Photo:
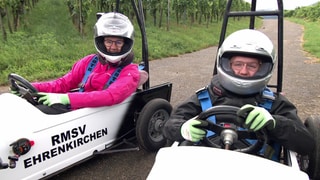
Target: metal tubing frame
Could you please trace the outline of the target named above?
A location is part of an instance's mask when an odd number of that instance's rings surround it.
[[[242,12],[231,11],[232,0],[228,0],[223,20],[218,47],[218,50],[224,41],[227,29],[228,21],[229,17],[246,16],[250,17],[249,29],[254,29],[255,25],[255,17],[260,16],[277,16],[278,22],[278,42],[277,47],[278,45],[277,56],[278,60],[277,73],[277,84],[273,85],[267,85],[270,87],[276,88],[278,93],[282,91],[283,71],[283,26],[284,28],[283,21],[283,4],[282,0],[277,0],[278,9],[273,11],[257,11],[256,8],[256,4],[257,0],[252,0],[251,3],[251,11],[240,11]],[[215,62],[213,74],[217,74],[216,60],[215,58]]]

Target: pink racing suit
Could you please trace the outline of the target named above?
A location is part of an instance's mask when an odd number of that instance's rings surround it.
[[[55,80],[44,82],[35,82],[31,84],[40,92],[61,93],[67,93],[70,100],[71,109],[76,109],[86,107],[90,107],[109,106],[120,103],[136,91],[138,84],[140,76],[139,74],[138,65],[132,63],[125,66],[121,71],[117,79],[105,90],[104,87],[113,73],[117,68],[108,64],[102,65],[99,60],[95,67],[90,74],[84,86],[84,92],[70,92],[71,90],[79,87],[86,72],[87,67],[96,54],[91,54],[81,59],[74,64],[72,68],[68,73],[61,77]]]

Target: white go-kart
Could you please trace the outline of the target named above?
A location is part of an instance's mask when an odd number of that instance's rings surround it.
[[[138,150],[142,148],[148,151],[155,151],[166,145],[166,139],[162,136],[161,129],[163,122],[168,119],[172,108],[169,101],[171,94],[171,84],[167,83],[144,90],[139,89],[122,103],[113,106],[93,108],[84,108],[61,114],[55,115],[49,115],[44,113],[34,106],[37,102],[35,96],[33,96],[36,91],[28,81],[16,74],[9,74],[9,81],[18,87],[22,97],[9,93],[0,94],[1,123],[0,138],[0,176],[2,180],[39,179],[48,177],[66,169],[95,155],[114,152]]]
[[[172,108],[169,102],[171,97],[172,86],[169,82],[150,87],[148,76],[149,69],[148,62],[148,52],[142,5],[142,1],[139,0],[137,6],[135,0],[132,0],[133,7],[136,13],[136,17],[142,36],[142,66],[141,74],[144,79],[137,91],[121,103],[116,105],[96,108],[84,108],[61,114],[55,115],[48,115],[39,110],[35,105],[37,105],[36,89],[24,78],[16,74],[9,74],[9,81],[13,87],[17,87],[21,97],[8,93],[0,94],[1,123],[0,134],[0,180],[23,180],[46,179],[72,166],[82,162],[96,155],[103,154],[126,151],[133,151],[141,149],[148,151],[156,151],[166,145],[167,141],[162,134],[162,124],[169,118]],[[119,12],[120,2],[121,1],[117,0],[116,11]],[[97,17],[102,14],[97,12]]]
[[[268,139],[264,132],[254,133],[241,128],[241,123],[237,122],[236,112],[239,108],[227,106],[216,106],[200,114],[197,118],[207,121],[208,125],[205,128],[210,132],[214,132],[214,136],[209,136],[197,145],[184,142],[176,142],[170,147],[162,147],[157,154],[154,164],[148,176],[147,180],[178,179],[191,180],[195,179],[244,180],[269,180],[273,179],[280,180],[320,180],[320,117],[315,115],[310,115],[304,123],[306,127],[314,137],[315,141],[315,148],[311,154],[302,156],[283,147],[280,147],[279,156],[275,159],[270,160],[257,155],[259,150],[264,148]],[[277,89],[277,92],[282,92],[283,44],[283,4],[282,0],[277,0],[278,10],[265,11],[267,10],[256,11],[257,0],[252,0],[250,11],[231,11],[232,0],[227,0],[226,7],[220,36],[219,47],[220,47],[227,32],[228,20],[237,16],[241,17],[246,16],[250,17],[249,22],[249,29],[255,28],[255,17],[269,16],[278,18],[278,61],[277,84],[269,86]],[[253,142],[244,147],[239,147],[234,149],[229,147],[240,141],[244,142],[249,141]],[[208,119],[212,115],[216,116],[217,121],[214,123]],[[216,74],[216,65],[213,73]],[[236,1],[233,7],[238,5]]]
[[[253,180],[260,179],[267,180],[274,179],[307,180],[311,179],[316,180],[320,179],[319,158],[320,127],[319,129],[320,118],[316,116],[311,116],[304,122],[307,128],[317,141],[316,148],[312,154],[304,156],[298,154],[281,147],[279,159],[268,159],[259,155],[260,150],[265,147],[268,140],[267,136],[262,132],[250,132],[245,129],[241,128],[239,122],[235,121],[237,117],[236,113],[239,108],[231,106],[215,106],[200,114],[197,119],[205,120],[207,124],[204,128],[209,132],[214,132],[215,136],[208,136],[198,144],[187,142],[176,142],[170,147],[163,147],[158,152],[153,166],[147,178],[149,180],[172,179],[218,179],[229,180],[240,179]],[[245,146],[232,146],[238,142],[245,142],[250,139],[252,141]],[[217,123],[214,123],[207,118],[214,115]]]

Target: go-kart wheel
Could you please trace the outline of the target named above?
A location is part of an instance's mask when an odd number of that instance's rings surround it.
[[[258,152],[267,141],[267,135],[261,131],[253,132],[243,128],[242,126],[242,122],[239,122],[237,112],[240,108],[233,106],[222,105],[218,106],[214,106],[203,112],[198,115],[197,119],[203,120],[207,122],[206,125],[200,126],[205,129],[213,132],[217,135],[226,137],[227,135],[223,133],[229,133],[231,132],[230,136],[236,135],[236,140],[242,140],[251,139],[256,140],[254,143],[250,144],[246,147],[242,148],[236,148],[231,150],[235,151],[254,154]],[[209,139],[211,137],[205,137],[202,141],[203,144],[210,147],[221,148],[226,148]],[[212,122],[208,118],[214,114],[217,123]]]
[[[312,115],[313,116],[309,116],[304,123],[308,130],[314,138],[315,140],[315,148],[312,153],[308,156],[302,156],[300,159],[300,167],[302,164],[302,170],[306,171],[310,178],[316,180],[316,179],[320,179],[320,127],[320,116]]]
[[[159,98],[157,98],[148,102],[142,109],[138,118],[136,125],[136,133],[137,139],[139,144],[144,150],[152,152],[156,151],[163,147],[167,144],[167,139],[163,136],[162,131],[163,126],[166,120],[168,120],[171,112],[172,110],[172,106],[167,100]]]
[[[11,86],[11,89],[18,91],[21,96],[22,97],[24,98],[32,104],[35,105],[39,103],[34,99],[34,98],[32,94],[37,93],[37,89],[28,81],[24,78],[19,75],[12,73],[8,75],[8,79]]]

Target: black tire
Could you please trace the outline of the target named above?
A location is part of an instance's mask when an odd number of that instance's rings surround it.
[[[157,98],[148,102],[142,109],[138,118],[136,125],[136,132],[137,140],[141,148],[145,150],[150,152],[154,152],[165,146],[167,143],[167,139],[163,136],[162,131],[163,126],[166,120],[168,120],[172,109],[171,105],[166,99]]]
[[[320,180],[320,116],[313,115],[309,117],[308,117],[305,122],[305,125],[314,138],[315,140],[315,148],[313,152],[309,155],[308,160],[309,161],[308,164],[307,172],[311,180]]]

